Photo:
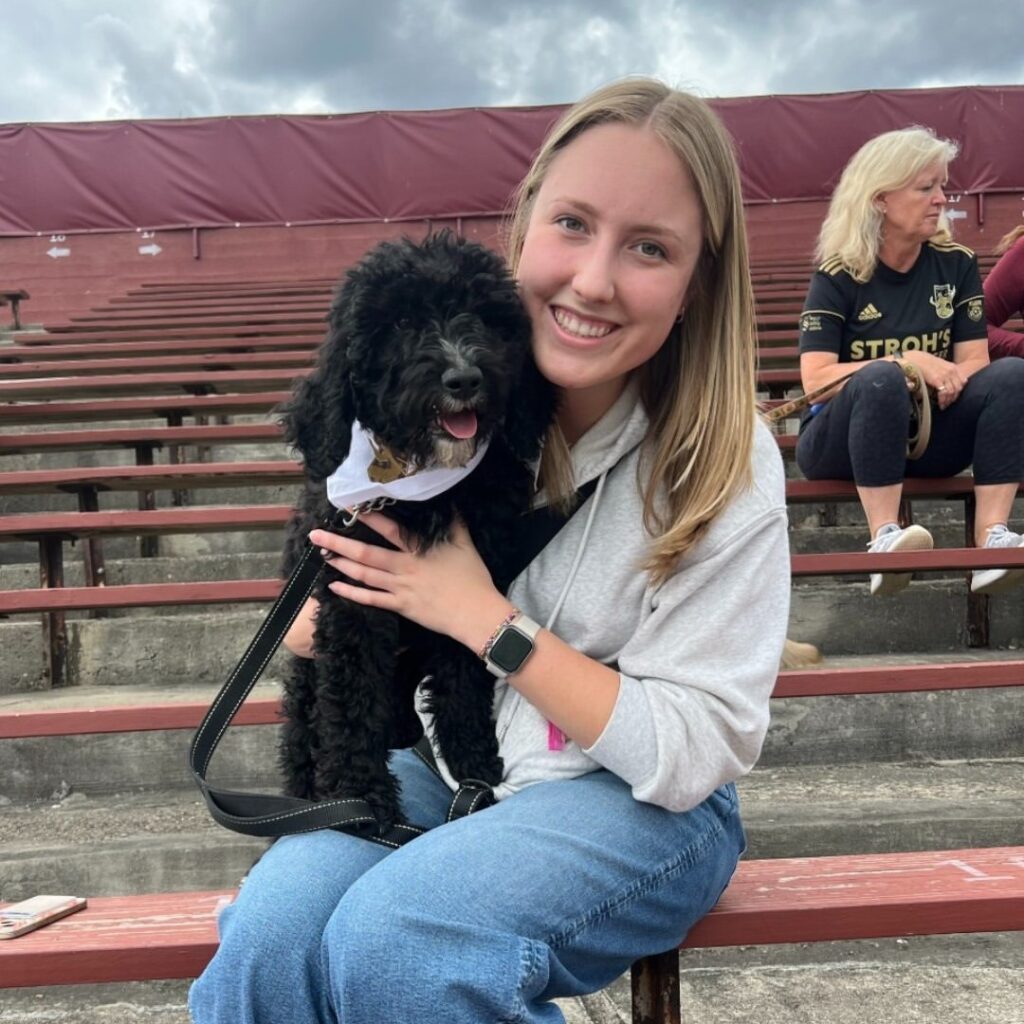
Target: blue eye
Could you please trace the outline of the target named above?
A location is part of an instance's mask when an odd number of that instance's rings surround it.
[[[645,257],[654,258],[665,258],[667,254],[663,248],[659,245],[649,241],[638,242],[637,248]]]
[[[563,215],[555,219],[555,223],[563,227],[567,230],[575,232],[583,230],[584,226],[582,221],[577,217],[570,215]]]

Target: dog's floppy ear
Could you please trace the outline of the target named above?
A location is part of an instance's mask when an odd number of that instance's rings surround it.
[[[538,370],[531,354],[527,354],[518,382],[512,393],[504,430],[508,445],[515,456],[525,462],[533,461],[539,456],[544,439],[554,420],[558,401],[558,390]]]
[[[333,473],[348,454],[355,415],[355,405],[348,374],[345,340],[340,318],[332,311],[330,332],[322,346],[319,364],[313,373],[296,383],[291,399],[278,409],[287,442],[297,449],[303,457],[307,474],[314,480],[324,480]]]
[[[537,458],[557,409],[558,391],[538,370],[532,355],[532,325],[519,296],[517,287],[495,255],[487,253],[488,258],[494,262],[487,272],[477,275],[473,280],[480,314],[505,340],[507,344],[517,347],[522,353],[521,370],[512,391],[505,422],[504,437],[511,451],[520,460],[529,462]]]

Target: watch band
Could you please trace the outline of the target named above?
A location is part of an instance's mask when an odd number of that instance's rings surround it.
[[[535,639],[542,626],[520,612],[509,621],[502,623],[489,643],[484,660],[488,670],[499,679],[504,679],[520,670],[535,648]]]

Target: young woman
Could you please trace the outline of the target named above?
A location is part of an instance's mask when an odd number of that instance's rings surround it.
[[[869,526],[872,552],[932,549],[932,537],[920,524],[901,529],[897,521],[904,477],[951,477],[973,464],[976,502],[975,544],[979,547],[1021,547],[1024,539],[1006,527],[1024,465],[1024,360],[1009,358],[990,365],[981,283],[974,253],[951,241],[944,213],[947,167],[958,151],[955,144],[917,127],[884,133],[864,144],[844,169],[820,233],[818,255],[823,262],[813,277],[800,324],[801,375],[805,392],[829,383],[855,370],[854,375],[805,415],[797,448],[797,462],[808,479],[838,478],[855,481]],[[899,360],[919,367],[936,400],[929,446],[920,460],[906,460],[911,403]],[[1021,570],[991,569],[972,573],[973,592],[998,593],[1024,580]],[[873,574],[871,594],[892,594],[909,584],[911,574]]]
[[[189,1004],[196,1024],[260,1022],[545,1022],[563,1019],[551,999],[594,992],[643,955],[672,948],[717,901],[745,846],[733,781],[751,768],[760,751],[787,621],[789,586],[783,471],[777,448],[755,409],[753,309],[737,168],[726,132],[705,103],[649,80],[629,80],[603,88],[570,110],[547,139],[520,191],[510,230],[509,256],[531,317],[539,369],[564,392],[558,424],[546,448],[537,503],[557,506],[578,487],[597,480],[596,489],[504,595],[496,590],[464,531],[423,557],[408,552],[384,515],[365,519],[400,550],[369,547],[320,530],[310,536],[334,565],[366,587],[335,586],[345,598],[390,608],[479,652],[512,618],[533,637],[533,649],[495,687],[496,725],[506,772],[493,808],[444,824],[452,789],[407,750],[393,754],[407,820],[433,829],[395,852],[334,831],[279,840],[259,861],[221,920],[221,949],[192,990]],[[294,653],[311,655],[315,608],[308,608],[285,640]]]

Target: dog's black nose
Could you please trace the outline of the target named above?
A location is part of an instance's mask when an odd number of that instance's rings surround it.
[[[449,394],[456,398],[465,400],[474,396],[479,388],[482,381],[482,372],[476,367],[470,367],[453,368],[446,370],[442,376],[442,383]]]

